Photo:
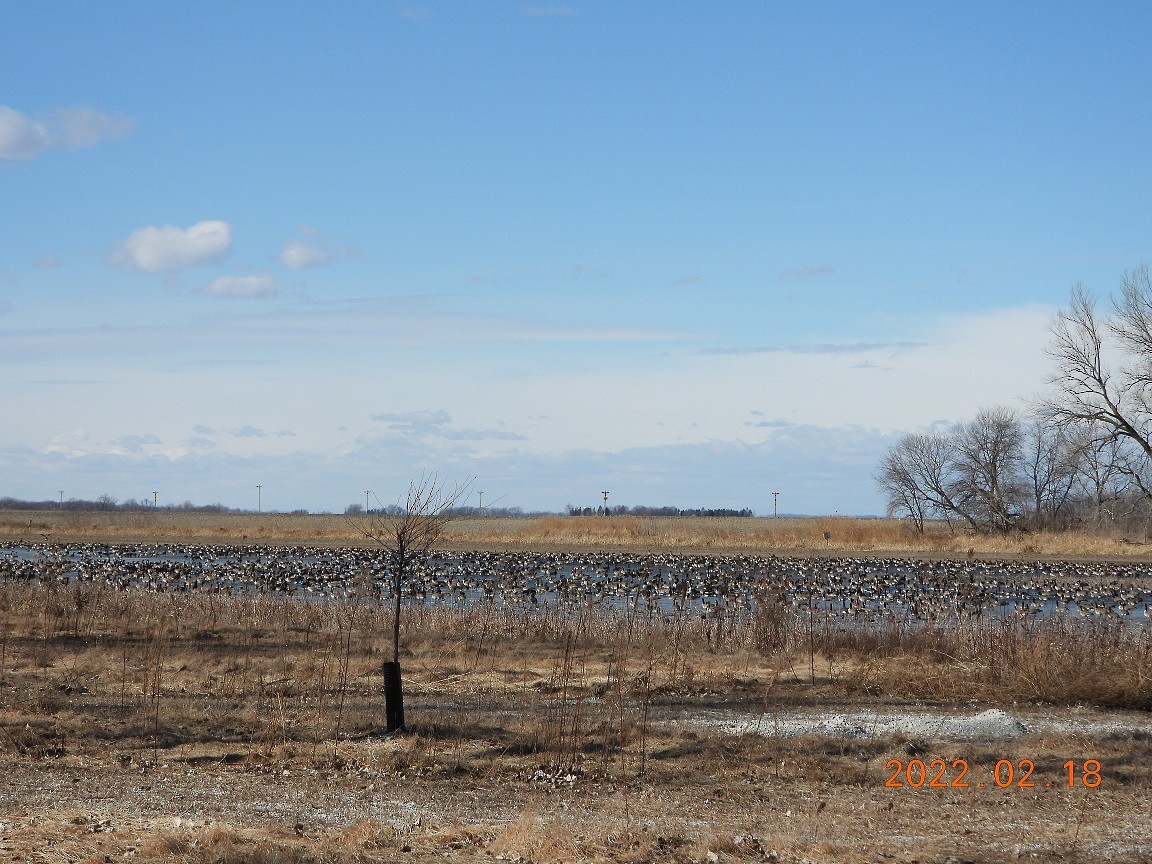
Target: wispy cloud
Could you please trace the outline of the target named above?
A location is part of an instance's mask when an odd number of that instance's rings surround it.
[[[324,347],[340,351],[372,346],[431,346],[488,343],[616,343],[684,340],[685,334],[632,327],[586,327],[553,322],[482,314],[464,314],[439,310],[436,298],[426,296],[375,298],[319,303],[302,303],[287,307],[251,307],[255,310],[224,317],[212,316],[172,325],[119,323],[96,326],[26,328],[0,328],[0,362],[31,363],[39,356],[124,357],[163,353],[169,362],[196,360],[205,364],[219,363],[218,348],[236,349],[225,365],[238,363],[255,349]],[[255,359],[265,363],[266,353]]]
[[[103,141],[121,139],[130,132],[134,122],[123,115],[106,113],[82,106],[61,107],[41,118],[31,118],[18,110],[5,105],[0,105],[0,160],[26,159],[50,149],[58,148],[75,149],[91,147]]]
[[[371,415],[373,421],[387,423],[391,430],[403,434],[418,437],[437,437],[453,441],[484,441],[489,440],[522,441],[527,440],[524,436],[505,430],[495,429],[449,428],[453,418],[447,412],[442,409],[392,413],[382,413]]]
[[[75,386],[88,386],[105,385],[113,383],[109,380],[97,379],[67,378],[60,378],[46,379],[42,378],[40,379],[27,379],[25,383],[38,386],[50,386],[54,385]]]
[[[261,274],[248,276],[219,276],[210,281],[203,289],[203,293],[216,297],[227,298],[262,298],[276,296],[276,287],[271,275]]]
[[[778,281],[784,282],[791,281],[807,280],[815,278],[830,277],[835,276],[837,271],[835,267],[828,265],[820,265],[818,266],[805,266],[798,268],[784,271],[777,276]]]
[[[704,352],[708,354],[730,355],[771,353],[825,355],[846,355],[885,351],[901,351],[924,347],[929,343],[909,341],[900,342],[852,343],[844,344],[822,343],[803,345],[769,346],[758,346],[727,349],[710,349]]]
[[[51,253],[44,253],[36,260],[36,266],[41,269],[53,269],[61,267],[61,262],[56,256]]]
[[[162,440],[155,434],[150,433],[142,435],[129,435],[121,437],[110,443],[132,453],[139,453],[144,452],[146,448],[151,449],[162,445]]]
[[[284,266],[294,270],[306,269],[322,266],[331,262],[333,258],[320,240],[307,241],[299,238],[293,238],[286,243],[280,254],[280,261]]]
[[[220,259],[230,251],[232,244],[231,226],[222,220],[206,220],[184,229],[171,225],[142,227],[136,230],[114,248],[111,263],[125,269],[135,269],[150,273],[175,272],[187,267],[202,264]]]
[[[451,417],[445,410],[426,410],[407,412],[390,412],[373,414],[370,419],[377,422],[385,422],[390,424],[393,428],[425,431],[443,426],[451,422]]]
[[[117,140],[126,136],[134,125],[134,121],[121,114],[110,114],[82,106],[61,107],[52,112],[47,119],[47,127],[52,140],[65,147],[73,149],[91,147],[107,140]]]

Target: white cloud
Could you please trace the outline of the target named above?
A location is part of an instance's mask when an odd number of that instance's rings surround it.
[[[311,244],[299,239],[293,239],[288,241],[281,253],[280,258],[282,264],[291,269],[297,270],[321,266],[331,261],[331,255],[321,246],[317,244]]]
[[[50,135],[43,124],[33,121],[20,112],[7,106],[0,105],[0,159],[10,160],[31,157],[50,146]]]
[[[204,287],[203,292],[216,297],[239,298],[254,298],[275,296],[276,292],[275,284],[271,276],[266,274],[247,276],[220,276],[215,278]]]
[[[47,252],[39,257],[36,262],[36,266],[41,269],[54,269],[62,266],[60,261],[53,253]]]
[[[136,230],[114,250],[113,263],[117,266],[153,273],[178,271],[183,268],[209,262],[223,257],[232,247],[231,225],[221,220],[208,220],[196,223],[185,230],[172,225],[143,227]]]
[[[48,126],[54,140],[62,146],[72,149],[91,147],[105,140],[116,140],[124,137],[131,129],[134,122],[120,114],[110,115],[86,107],[78,106],[60,108],[53,112],[48,119]]]
[[[11,107],[0,104],[0,161],[29,158],[49,149],[60,148],[76,149],[94,146],[102,141],[122,138],[129,132],[133,124],[132,120],[119,114],[108,114],[84,107],[66,107],[57,109],[44,119],[34,119]]]

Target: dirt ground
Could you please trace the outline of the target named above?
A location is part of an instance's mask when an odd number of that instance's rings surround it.
[[[927,704],[881,698],[842,700],[833,687],[796,683],[778,685],[767,700],[753,681],[652,695],[645,701],[586,698],[566,702],[546,687],[499,699],[456,691],[409,695],[407,735],[385,736],[378,694],[368,687],[349,703],[343,738],[272,735],[238,698],[235,713],[172,704],[158,718],[56,683],[42,689],[40,700],[0,711],[0,860],[39,862],[472,861],[701,861],[861,862],[1152,861],[1152,719],[1145,713],[1008,706],[1030,731],[969,736],[847,735],[817,728],[821,720],[850,713],[975,716],[984,706]],[[810,725],[775,735],[783,719],[806,717]]]

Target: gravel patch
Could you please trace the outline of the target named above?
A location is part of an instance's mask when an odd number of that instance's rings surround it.
[[[1152,734],[1152,715],[1118,715],[1082,712],[1051,714],[1040,711],[1014,714],[995,708],[972,714],[952,712],[911,712],[886,709],[847,713],[792,709],[752,716],[733,711],[717,711],[686,714],[672,721],[680,725],[717,727],[731,734],[751,734],[787,738],[809,735],[855,739],[900,737],[921,740],[984,741],[1010,741],[1031,734],[1057,734],[1081,736],[1093,739],[1136,733]]]

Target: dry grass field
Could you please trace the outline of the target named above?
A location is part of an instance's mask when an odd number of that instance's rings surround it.
[[[591,609],[567,616],[487,605],[455,610],[414,607],[404,612],[403,637],[409,735],[384,737],[379,671],[392,619],[386,607],[268,597],[120,592],[92,583],[68,586],[8,582],[0,591],[0,860],[47,862],[304,862],[465,861],[869,862],[1148,861],[1151,854],[1152,726],[1094,731],[1088,725],[1008,740],[958,741],[902,736],[851,738],[773,735],[771,720],[798,709],[821,712],[906,710],[910,705],[970,713],[992,704],[1026,717],[1039,711],[1100,719],[1091,706],[1146,713],[1152,706],[1152,642],[1147,631],[1102,620],[1074,629],[1067,622],[815,631],[799,615],[767,603],[749,620],[728,622]],[[889,788],[890,759],[970,764],[969,784]],[[1000,760],[1034,765],[1033,785],[995,783]],[[716,718],[764,720],[764,734],[740,734]]]
[[[977,536],[942,524],[930,525],[925,534],[918,534],[902,521],[832,516],[807,518],[585,517],[542,516],[536,517],[465,518],[448,523],[442,542],[447,548],[649,550],[719,554],[839,554],[957,556],[961,555],[1113,559],[1152,558],[1152,545],[1146,544],[1144,533],[1082,532]],[[43,534],[54,540],[150,541],[364,545],[364,517],[296,514],[207,514],[162,510],[125,512],[39,511],[0,511],[0,539],[40,540]]]

